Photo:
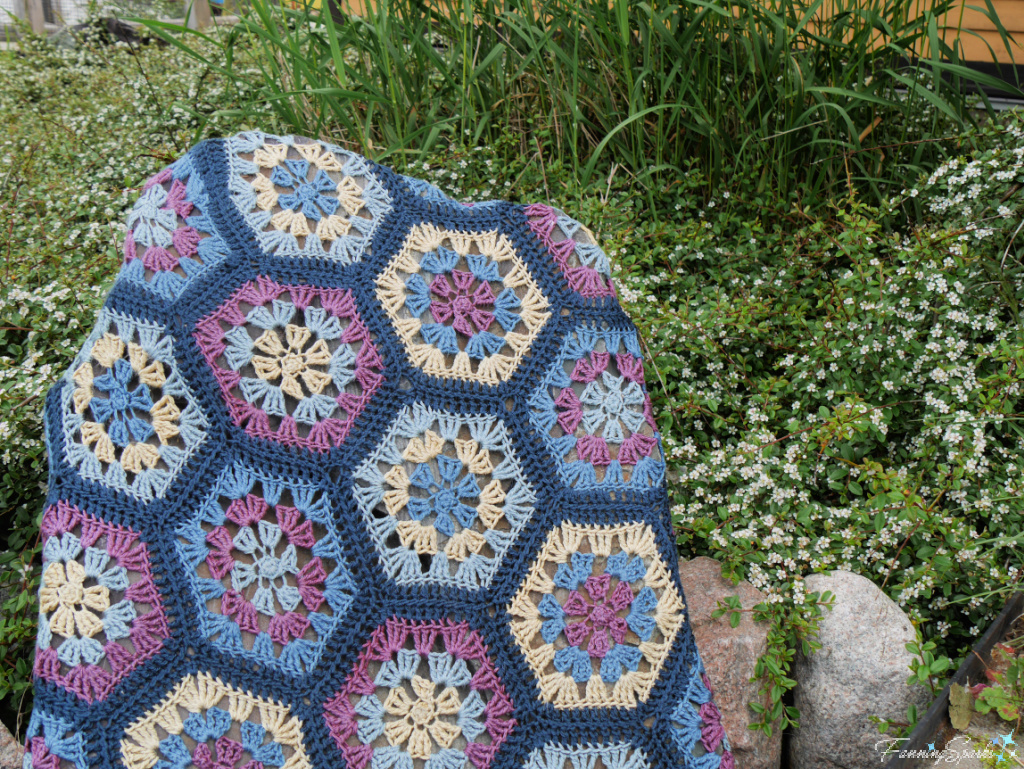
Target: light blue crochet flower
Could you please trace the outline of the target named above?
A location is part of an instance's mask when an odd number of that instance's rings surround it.
[[[172,245],[172,233],[178,227],[177,214],[173,209],[163,207],[168,197],[167,191],[159,184],[155,184],[141,195],[127,219],[127,226],[136,243],[146,246],[168,247]]]
[[[259,612],[272,617],[278,614],[274,604],[275,598],[286,611],[294,611],[301,601],[301,596],[298,588],[288,583],[287,575],[297,575],[299,571],[296,548],[290,542],[278,556],[276,549],[282,538],[282,530],[278,525],[261,519],[257,525],[258,534],[254,532],[252,527],[241,527],[233,539],[234,548],[252,558],[252,564],[237,560],[231,572],[232,589],[241,592],[255,584],[256,589],[250,600]]]
[[[477,590],[490,582],[505,555],[533,513],[536,498],[515,452],[507,426],[494,416],[459,414],[437,410],[416,402],[401,411],[371,455],[354,471],[356,502],[388,574],[402,584],[430,583]],[[415,441],[420,447],[411,455],[407,448]]]
[[[337,185],[323,170],[318,170],[312,181],[306,181],[310,165],[309,161],[298,159],[288,159],[281,165],[276,166],[271,173],[271,180],[276,186],[293,189],[292,193],[279,195],[278,203],[282,208],[300,211],[307,218],[316,221],[335,213],[339,206],[339,199],[324,193],[335,192]]]
[[[464,528],[471,528],[478,514],[476,508],[467,504],[463,500],[479,498],[481,492],[475,475],[468,472],[460,479],[465,468],[460,460],[444,456],[438,456],[436,473],[428,464],[419,464],[410,476],[410,484],[429,493],[427,499],[411,497],[408,504],[409,515],[415,520],[422,521],[430,514],[435,515],[433,527],[450,538],[455,534],[453,518]]]
[[[640,385],[604,370],[600,379],[588,383],[580,396],[580,401],[583,406],[583,427],[588,434],[595,435],[600,434],[608,443],[621,444],[627,436],[623,433],[622,424],[632,433],[641,432],[645,419],[645,395]]]
[[[90,408],[97,422],[108,425],[108,435],[117,446],[126,447],[133,441],[138,442],[146,441],[154,432],[150,424],[138,416],[136,412],[147,414],[154,405],[149,387],[141,383],[131,391],[127,388],[135,373],[129,361],[122,358],[116,361],[113,369],[94,379],[92,384],[94,388],[106,394],[106,398],[93,397],[90,402]]]

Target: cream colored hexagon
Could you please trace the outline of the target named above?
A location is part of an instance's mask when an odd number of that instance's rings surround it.
[[[173,765],[197,765],[197,760],[232,766],[244,766],[249,760],[286,769],[310,769],[312,765],[303,747],[303,722],[285,706],[237,689],[205,673],[187,676],[155,706],[126,729],[121,741],[121,758],[126,769],[152,769],[159,761],[168,761]]]
[[[538,681],[541,700],[561,709],[588,707],[634,707],[649,697],[683,621],[683,602],[667,566],[658,551],[654,533],[649,525],[637,522],[610,526],[581,525],[565,522],[551,531],[509,608],[513,636]]]
[[[496,231],[466,233],[447,229],[426,223],[413,226],[401,249],[376,280],[376,294],[404,345],[410,362],[431,376],[497,385],[510,379],[550,315],[548,302],[507,236]]]

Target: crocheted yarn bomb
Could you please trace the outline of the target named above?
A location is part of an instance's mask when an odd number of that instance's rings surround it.
[[[638,334],[616,301],[607,258],[588,229],[550,205],[466,204],[330,143],[252,132],[202,143],[146,183],[127,221],[123,268],[79,355],[46,400],[51,479],[42,525],[44,540],[35,690],[24,769],[308,769],[733,769],[733,758],[687,620],[670,522],[661,442],[651,409]]]

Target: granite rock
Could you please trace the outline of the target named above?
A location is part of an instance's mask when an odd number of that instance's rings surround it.
[[[770,737],[746,727],[758,717],[748,706],[750,702],[765,701],[759,694],[760,682],[751,680],[757,660],[765,652],[768,630],[767,623],[755,623],[750,612],[742,613],[739,627],[731,628],[727,615],[713,620],[712,615],[720,600],[733,595],[738,596],[744,609],[749,609],[764,600],[762,593],[745,580],[736,585],[722,576],[720,563],[710,558],[700,557],[689,561],[680,561],[680,573],[684,589],[689,617],[699,652],[715,694],[715,700],[723,715],[723,724],[731,746],[737,769],[778,769],[781,757],[781,733],[777,731]]]
[[[879,742],[882,738],[871,716],[904,721],[908,705],[915,704],[923,712],[932,698],[926,688],[906,685],[912,655],[904,646],[915,639],[914,627],[903,611],[870,580],[854,573],[838,570],[830,574],[813,574],[805,580],[806,591],[831,591],[835,596],[834,608],[823,615],[818,636],[823,648],[809,656],[797,655],[792,675],[799,682],[794,692],[794,704],[801,711],[800,727],[794,731],[789,746],[790,766],[794,769],[858,769],[880,765]]]
[[[21,769],[24,752],[23,746],[19,743],[4,724],[0,721],[0,769]]]

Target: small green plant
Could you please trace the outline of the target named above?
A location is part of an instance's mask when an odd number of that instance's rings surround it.
[[[760,695],[762,700],[748,705],[759,716],[747,726],[771,736],[773,730],[799,726],[799,709],[785,703],[785,696],[798,684],[790,675],[797,650],[808,657],[821,647],[817,639],[818,627],[823,608],[831,609],[835,597],[830,591],[808,593],[804,602],[794,611],[787,611],[777,603],[763,602],[748,610],[743,608],[738,596],[727,596],[712,613],[713,619],[728,615],[731,628],[738,627],[744,612],[750,612],[754,621],[768,623],[767,648],[755,664],[755,677],[761,681]]]
[[[906,649],[916,656],[912,658],[909,666],[911,673],[907,680],[908,686],[927,686],[934,698],[942,687],[941,683],[945,673],[951,668],[951,661],[946,655],[935,655],[938,645],[933,641],[924,642],[919,627],[916,631],[916,640],[905,645]],[[917,704],[910,704],[907,709],[905,722],[873,715],[868,718],[876,724],[880,733],[886,734],[890,733],[895,737],[907,736],[916,727],[919,717]]]
[[[970,689],[976,698],[974,702],[977,712],[984,714],[994,712],[1002,719],[1015,724],[1014,732],[1020,725],[1024,710],[1024,657],[1018,656],[1017,650],[1006,644],[996,644],[992,652],[993,666],[986,668],[986,676],[990,683],[977,685]]]
[[[920,685],[927,686],[930,690],[932,695],[936,696],[942,687],[942,680],[952,664],[948,656],[936,653],[938,646],[934,641],[923,641],[919,627],[916,631],[916,640],[905,645],[906,650],[915,655],[910,664],[911,674],[907,680],[907,685]]]

